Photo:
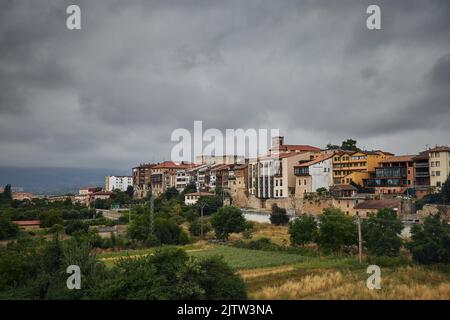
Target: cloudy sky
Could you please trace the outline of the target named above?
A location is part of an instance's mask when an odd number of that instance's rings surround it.
[[[169,158],[171,147],[170,134],[176,128],[193,129],[193,120],[202,120],[205,128],[279,128],[287,143],[309,144],[322,147],[329,143],[338,143],[347,138],[356,138],[362,148],[386,150],[400,154],[417,152],[436,144],[450,144],[450,1],[396,0],[347,1],[343,0],[245,0],[118,1],[0,0],[0,166],[44,166],[125,168],[143,161],[158,161]],[[382,31],[371,31],[366,28],[366,8],[370,3],[381,6]],[[81,9],[82,31],[66,30],[66,6],[79,3]]]

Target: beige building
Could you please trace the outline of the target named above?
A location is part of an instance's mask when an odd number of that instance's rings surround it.
[[[195,193],[191,193],[185,194],[185,204],[188,205],[195,205],[198,201],[199,198],[203,196],[214,196],[214,193],[202,192],[193,192]]]
[[[444,146],[438,146],[429,150],[429,159],[430,181],[430,186],[435,187],[438,191],[445,182],[449,176],[450,172],[450,147]]]

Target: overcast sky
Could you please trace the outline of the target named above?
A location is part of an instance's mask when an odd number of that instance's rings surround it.
[[[115,0],[80,1],[42,0],[1,0],[0,5],[0,166],[46,166],[127,168],[144,161],[160,161],[170,157],[172,131],[177,128],[193,129],[193,120],[203,120],[204,128],[279,128],[287,143],[309,144],[320,147],[349,138],[356,139],[361,147],[387,150],[398,154],[415,153],[435,144],[450,144],[450,1],[396,0],[348,1],[342,0],[280,1],[234,0],[125,1]],[[77,3],[81,6],[82,31],[66,30],[66,6]],[[371,31],[366,28],[366,9],[369,4],[378,4],[381,8],[382,31]]]

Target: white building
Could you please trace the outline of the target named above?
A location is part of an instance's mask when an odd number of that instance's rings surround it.
[[[333,173],[332,160],[333,154],[323,155],[319,157],[310,161],[302,162],[298,165],[294,167],[294,173],[296,177],[296,185],[295,187],[296,195],[302,197],[303,193],[316,192],[320,188],[325,188],[328,190],[333,184]]]
[[[131,176],[107,176],[105,180],[105,190],[108,191],[112,191],[118,189],[122,191],[126,191],[128,187],[129,186],[133,186],[133,177]]]
[[[181,192],[182,191],[193,181],[193,177],[192,177],[189,169],[181,169],[176,171],[176,189]]]
[[[203,192],[193,192],[195,193],[190,193],[185,195],[185,204],[188,205],[195,205],[200,197],[203,196],[214,196],[214,194],[213,193]]]

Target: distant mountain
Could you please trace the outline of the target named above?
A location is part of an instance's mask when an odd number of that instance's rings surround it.
[[[23,187],[24,191],[39,194],[56,195],[70,193],[77,193],[80,187],[87,186],[104,186],[105,182],[105,176],[110,175],[131,175],[131,170],[87,168],[30,168],[8,167],[0,167],[0,187],[10,183],[14,187]]]

